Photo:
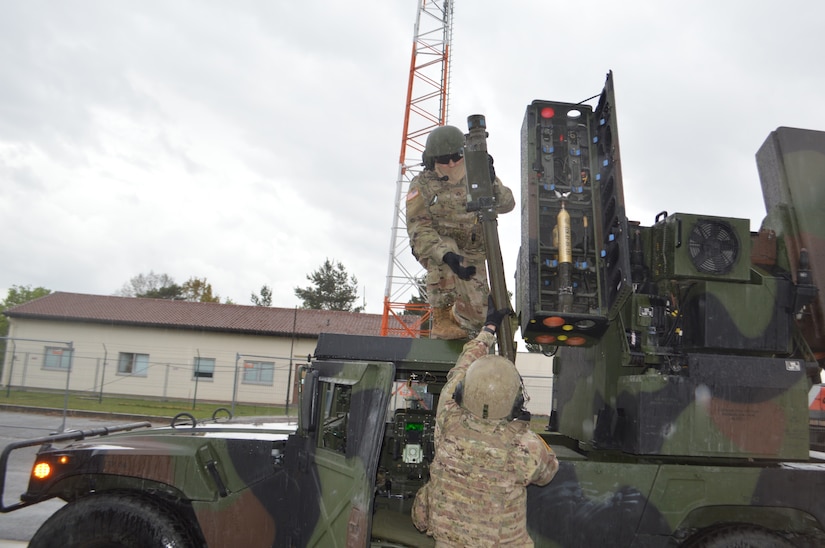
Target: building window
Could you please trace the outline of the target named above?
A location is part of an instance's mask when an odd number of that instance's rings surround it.
[[[71,361],[73,350],[63,347],[45,347],[44,354],[43,367],[47,369],[52,369],[69,370],[71,366]]]
[[[243,382],[251,384],[261,384],[272,385],[273,383],[274,371],[274,362],[250,361],[244,361],[244,365]]]
[[[204,379],[212,379],[214,375],[215,363],[215,358],[206,358],[194,357],[194,371],[193,378]]]
[[[146,377],[148,373],[149,355],[145,354],[129,353],[121,352],[119,354],[117,374]]]

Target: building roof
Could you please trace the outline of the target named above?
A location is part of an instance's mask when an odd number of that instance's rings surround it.
[[[213,331],[262,335],[316,337],[323,332],[330,333],[360,335],[379,335],[382,315],[339,311],[296,309],[195,302],[55,292],[9,309],[3,313],[11,318],[98,323],[117,325]]]

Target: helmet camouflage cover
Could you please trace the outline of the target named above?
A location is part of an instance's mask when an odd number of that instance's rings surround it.
[[[521,379],[513,363],[501,356],[489,355],[480,358],[473,362],[468,369],[463,382],[461,402],[461,407],[481,418],[497,420],[512,417],[514,412],[514,408],[520,407],[522,387]]]
[[[423,156],[423,163],[427,169],[433,169],[434,165],[434,159],[439,156],[449,155],[458,152],[463,149],[465,142],[465,137],[462,131],[458,128],[454,126],[441,126],[432,130],[428,135]]]

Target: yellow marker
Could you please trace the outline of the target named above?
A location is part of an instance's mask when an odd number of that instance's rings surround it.
[[[570,216],[565,207],[565,202],[561,201],[561,209],[557,216],[558,237],[559,263],[572,263],[572,240]]]

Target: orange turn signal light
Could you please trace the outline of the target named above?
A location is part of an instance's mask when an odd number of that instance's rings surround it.
[[[51,475],[51,466],[46,462],[37,462],[34,467],[32,473],[34,477],[41,480],[45,479]]]

